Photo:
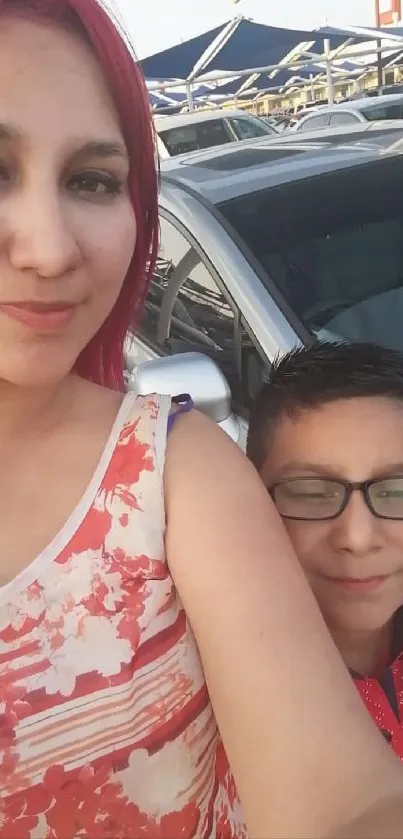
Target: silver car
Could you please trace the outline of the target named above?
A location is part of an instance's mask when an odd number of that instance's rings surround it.
[[[182,154],[244,140],[277,135],[276,127],[253,115],[238,109],[194,110],[186,113],[170,116],[154,116],[158,156],[163,160]]]
[[[128,345],[128,366],[138,389],[178,393],[190,390],[199,405],[218,420],[235,418],[238,430],[232,434],[244,436],[250,404],[265,379],[272,359],[300,343],[308,344],[318,339],[373,341],[403,350],[403,213],[401,197],[403,170],[403,132],[346,143],[257,143],[193,154],[163,165],[160,199],[161,239],[158,261],[138,334]],[[203,378],[213,378],[217,400],[211,399]]]
[[[394,94],[375,97],[367,97],[330,106],[323,106],[302,117],[296,124],[293,130],[297,133],[329,128],[343,127],[372,122],[398,120],[403,120],[403,94]]]

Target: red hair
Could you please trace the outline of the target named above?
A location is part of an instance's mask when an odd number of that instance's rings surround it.
[[[43,18],[74,30],[84,35],[98,58],[116,106],[131,163],[129,190],[137,224],[137,240],[134,255],[117,303],[103,325],[87,346],[77,361],[76,369],[81,376],[105,386],[124,390],[124,345],[127,332],[137,326],[156,259],[158,243],[157,175],[155,161],[154,139],[148,93],[139,65],[122,36],[99,0],[0,0],[0,11],[32,18]]]

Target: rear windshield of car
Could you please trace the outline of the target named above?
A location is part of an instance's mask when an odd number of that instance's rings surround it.
[[[387,104],[387,103],[372,105],[361,109],[361,112],[367,121],[392,120],[398,120],[403,119],[403,99],[402,102]]]
[[[257,194],[242,196],[220,205],[219,209],[230,224],[249,258],[256,260],[263,281],[271,292],[274,288],[280,300],[290,307],[297,318],[313,335],[325,339],[346,339],[356,341],[368,341],[403,350],[403,205],[401,194],[403,155],[382,158],[375,162],[262,191]]]
[[[197,123],[191,124],[160,131],[158,132],[170,155],[175,157],[179,154],[186,153],[224,144],[236,140],[235,135],[233,135],[223,119],[218,119]]]

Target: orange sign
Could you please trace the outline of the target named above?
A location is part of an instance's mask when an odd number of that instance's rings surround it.
[[[380,27],[398,23],[401,19],[401,0],[375,0],[376,8],[376,25]]]

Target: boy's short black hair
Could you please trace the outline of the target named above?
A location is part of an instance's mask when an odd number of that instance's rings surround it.
[[[281,415],[294,416],[303,410],[319,407],[327,403],[341,399],[378,396],[390,398],[403,402],[403,353],[374,345],[361,343],[317,343],[307,348],[298,348],[273,362],[268,380],[255,401],[251,411],[247,445],[247,455],[259,471],[263,466],[268,452],[270,437]]]

